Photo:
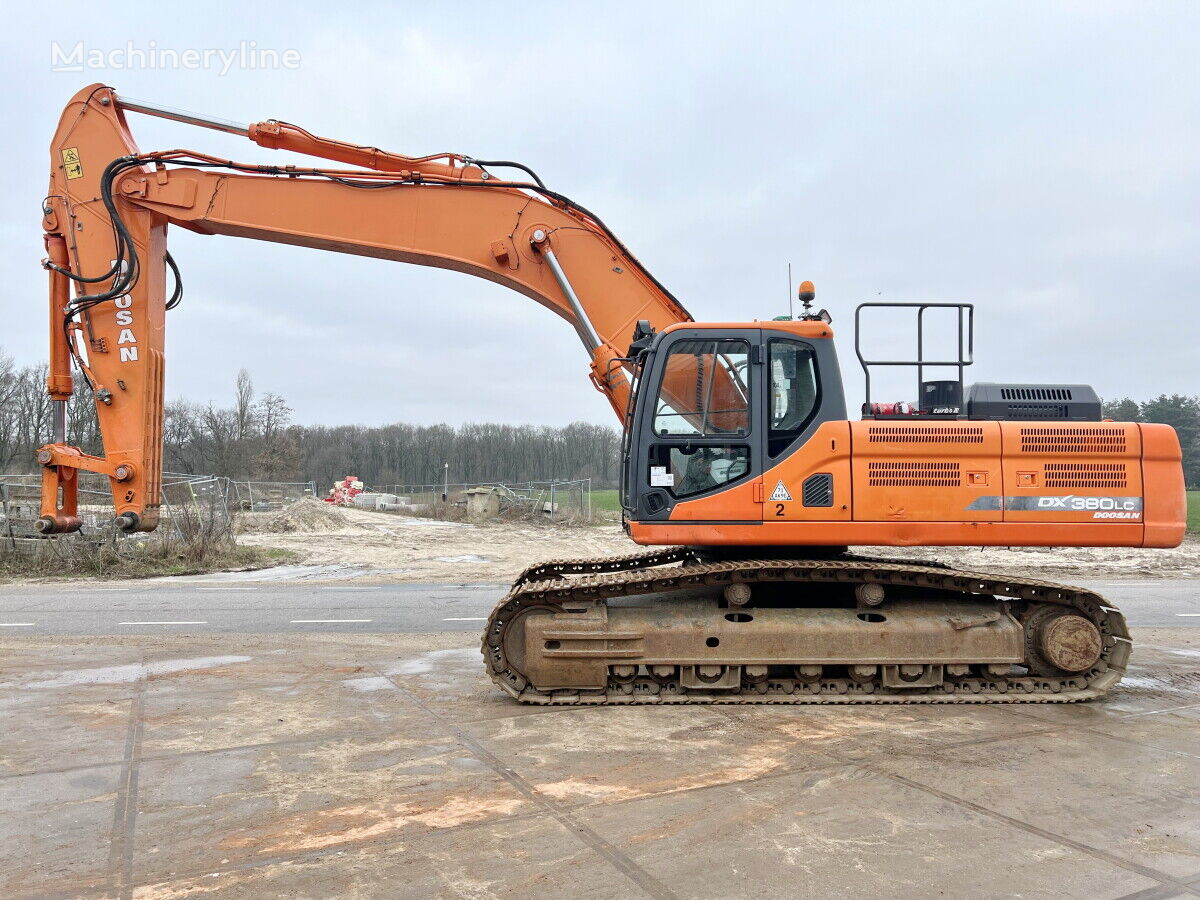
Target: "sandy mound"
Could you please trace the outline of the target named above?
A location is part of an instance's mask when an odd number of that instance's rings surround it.
[[[304,532],[309,533],[335,531],[350,527],[351,522],[348,516],[339,508],[319,500],[305,499],[289,504],[279,511],[261,512],[247,512],[237,516],[236,527],[237,533],[289,533]]]

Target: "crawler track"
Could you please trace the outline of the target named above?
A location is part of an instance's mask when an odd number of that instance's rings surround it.
[[[1055,703],[1085,701],[1104,695],[1123,675],[1132,645],[1123,615],[1092,591],[1043,581],[955,570],[937,565],[915,565],[846,555],[831,559],[772,559],[708,560],[688,548],[669,548],[630,555],[591,559],[552,560],[526,569],[490,614],[481,646],[489,676],[511,696],[525,703],[576,705],[603,704],[722,703],[900,704],[909,703]],[[1072,675],[948,675],[936,687],[886,687],[880,678],[866,680],[837,677],[807,679],[771,677],[733,689],[709,690],[682,687],[678,682],[640,674],[631,680],[610,680],[606,690],[539,690],[504,654],[504,636],[509,625],[533,608],[558,613],[565,603],[601,603],[616,597],[653,595],[668,603],[672,593],[707,586],[719,587],[734,583],[838,583],[853,585],[864,582],[956,592],[964,599],[1005,598],[1024,604],[1050,603],[1068,607],[1097,626],[1102,642],[1100,658],[1090,670]]]

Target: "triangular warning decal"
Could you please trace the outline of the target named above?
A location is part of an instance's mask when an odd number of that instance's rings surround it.
[[[792,497],[781,479],[775,487],[769,499],[771,502],[786,501],[792,501]]]

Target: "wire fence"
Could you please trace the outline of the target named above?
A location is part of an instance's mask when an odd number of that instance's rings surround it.
[[[278,510],[297,500],[317,497],[315,482],[275,482],[253,481],[232,481],[231,485],[234,494],[233,499],[239,509],[250,511],[265,511]]]
[[[483,482],[420,484],[393,484],[384,489],[387,494],[394,495],[401,508],[416,511],[423,509],[436,510],[449,507],[464,510],[469,518],[486,518],[505,515],[513,515],[543,518],[548,521],[592,521],[592,483],[590,479],[533,481],[515,483]]]
[[[476,482],[449,484],[397,484],[355,498],[355,505],[393,512],[485,519],[497,517],[534,518],[552,522],[593,522],[592,479],[515,482]],[[318,499],[315,482],[239,481],[219,476],[164,472],[157,536],[188,541],[232,536],[234,516],[240,512],[276,511],[303,499]],[[0,475],[0,542],[12,548],[50,539],[35,530],[41,506],[41,475]],[[84,539],[120,541],[131,537],[113,527],[113,499],[107,476],[79,471],[78,508]],[[136,538],[146,540],[145,533]]]
[[[160,514],[157,532],[158,537],[175,537],[185,542],[203,538],[232,537],[234,512],[248,510],[261,511],[278,510],[295,501],[316,496],[314,483],[264,482],[238,481],[218,476],[177,473],[163,473]],[[35,525],[40,515],[41,475],[0,475],[0,540],[15,550],[20,544],[48,539],[37,532]],[[81,532],[85,538],[120,540],[129,536],[113,528],[113,500],[107,476],[78,471],[78,510],[82,525]]]

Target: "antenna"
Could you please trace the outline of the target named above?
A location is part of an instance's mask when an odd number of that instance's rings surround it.
[[[788,289],[789,311],[789,318],[794,318],[793,294],[792,285],[792,266],[790,262],[788,264]]]

